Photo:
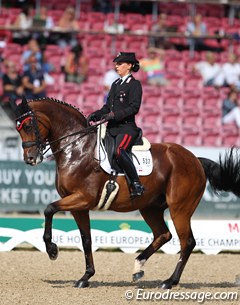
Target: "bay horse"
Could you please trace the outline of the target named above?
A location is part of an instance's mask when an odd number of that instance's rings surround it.
[[[89,286],[89,280],[95,273],[91,244],[89,211],[94,209],[97,205],[101,195],[103,187],[109,177],[100,167],[95,155],[97,137],[96,126],[88,124],[86,117],[75,107],[64,102],[49,98],[27,101],[24,97],[19,104],[14,106],[16,118],[16,127],[21,136],[25,162],[33,167],[43,160],[44,151],[48,145],[52,150],[56,164],[56,188],[61,198],[49,204],[44,212],[45,218],[45,226],[43,238],[49,258],[53,260],[59,255],[57,245],[52,242],[52,220],[55,213],[59,211],[70,211],[75,220],[80,231],[85,257],[86,268],[84,274],[76,283],[76,287],[82,288]],[[151,152],[153,159],[153,170],[151,174],[140,178],[141,182],[145,188],[144,194],[140,197],[130,200],[129,195],[128,185],[124,176],[118,176],[119,192],[110,206],[110,210],[120,212],[127,212],[139,210],[143,218],[153,232],[153,242],[135,258],[133,280],[137,281],[144,275],[143,266],[153,253],[170,240],[172,236],[164,220],[164,210],[168,208],[180,241],[180,258],[171,276],[162,282],[162,288],[169,289],[178,284],[182,273],[192,251],[196,244],[191,228],[190,220],[202,197],[208,179],[214,191],[232,191],[236,196],[240,196],[240,162],[237,150],[233,148],[226,152],[223,159],[220,155],[218,163],[206,158],[198,158],[183,146],[173,143],[156,143],[151,145]]]

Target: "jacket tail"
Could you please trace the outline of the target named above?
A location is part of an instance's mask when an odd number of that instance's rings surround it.
[[[218,163],[206,158],[198,158],[202,165],[207,179],[208,179],[210,184],[212,188],[216,193],[219,191],[231,192],[240,198],[240,157],[236,148],[232,148],[226,153],[223,159],[221,155],[219,157],[219,163]]]

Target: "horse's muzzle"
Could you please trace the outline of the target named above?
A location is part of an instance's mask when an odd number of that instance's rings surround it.
[[[42,155],[38,153],[36,155],[30,154],[32,153],[28,153],[26,154],[28,155],[24,156],[24,160],[26,164],[33,166],[34,166],[42,162],[43,158],[43,156]]]

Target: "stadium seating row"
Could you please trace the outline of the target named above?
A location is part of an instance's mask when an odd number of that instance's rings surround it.
[[[189,58],[189,51],[168,50],[165,55],[165,71],[170,84],[166,87],[154,87],[146,85],[146,75],[140,71],[137,76],[143,82],[143,106],[137,117],[137,121],[150,141],[154,142],[165,141],[171,141],[186,145],[201,146],[223,146],[240,145],[238,128],[234,125],[223,126],[221,122],[221,105],[228,89],[224,88],[217,90],[213,88],[204,88],[200,77],[192,74],[193,67],[196,62],[205,58],[205,52],[195,52],[193,57]],[[126,49],[130,51],[137,52],[138,58],[146,56],[149,38],[147,34],[134,36],[126,34],[120,35],[79,33],[78,37],[84,48],[85,53],[89,58],[89,76],[87,81],[80,86],[72,83],[65,83],[62,68],[69,49],[64,50],[55,45],[46,45],[45,55],[48,61],[53,64],[55,70],[52,74],[56,84],[47,87],[47,95],[70,103],[74,105],[87,115],[103,105],[104,93],[102,84],[103,74],[112,64],[112,57],[117,51]],[[230,24],[228,18],[225,18],[223,5],[198,5],[196,10],[204,16],[210,33],[214,34],[216,30],[221,29],[229,33],[239,32],[240,21],[236,19]],[[106,22],[112,23],[115,17],[113,13],[106,14],[91,11],[90,1],[83,1],[79,21],[80,28],[87,30],[102,30]],[[185,31],[185,27],[189,17],[190,6],[187,4],[165,3],[161,4],[161,12],[168,13],[168,25],[176,25],[180,31]],[[154,21],[152,15],[146,15],[127,13],[119,13],[119,22],[124,24],[126,30],[150,30]],[[2,29],[0,35],[7,43],[7,47],[1,51],[3,57],[11,59],[18,64],[19,69],[21,69],[21,56],[26,47],[11,43],[11,33]],[[70,4],[75,5],[75,0],[61,1],[51,1],[50,5],[46,0],[40,2],[51,8],[50,12],[55,22],[59,19],[65,7]],[[15,8],[2,8],[0,16],[0,26],[11,24],[21,10]],[[227,61],[229,40],[221,39],[216,45],[226,47],[226,52],[217,54],[217,61],[221,63]],[[231,46],[235,53],[240,55],[240,47],[233,41]],[[184,44],[185,38],[175,40]],[[0,81],[0,92],[2,85]]]

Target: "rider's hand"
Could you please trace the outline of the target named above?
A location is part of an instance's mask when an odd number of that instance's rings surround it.
[[[114,114],[112,111],[110,112],[109,113],[102,116],[102,119],[106,121],[108,121],[114,119]]]
[[[97,122],[97,118],[95,114],[94,113],[90,114],[87,118],[88,125],[90,122]]]

